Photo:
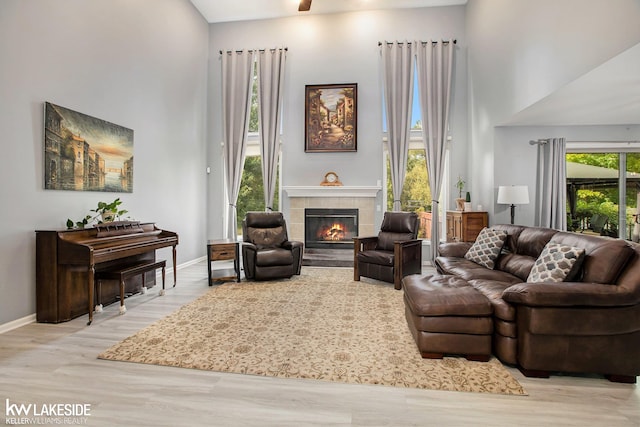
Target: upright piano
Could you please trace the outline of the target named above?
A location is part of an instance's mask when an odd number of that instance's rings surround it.
[[[98,225],[90,228],[67,230],[36,230],[36,290],[37,322],[56,323],[70,320],[88,313],[92,314],[94,305],[103,301],[95,301],[94,277],[97,272],[137,263],[152,262],[156,260],[155,250],[172,246],[174,287],[176,282],[176,247],[178,243],[178,236],[175,232],[159,229],[154,223],[142,223],[130,221],[120,221]],[[134,293],[142,290],[142,277],[129,279],[125,286],[128,293]],[[103,289],[103,295],[117,295],[118,283],[105,284],[113,290]],[[145,286],[150,287],[155,284],[155,271],[150,271],[145,279]]]

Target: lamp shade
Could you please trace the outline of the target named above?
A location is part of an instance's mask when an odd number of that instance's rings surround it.
[[[515,185],[513,186],[499,186],[498,189],[497,203],[500,204],[518,205],[525,204],[529,204],[529,199],[528,186],[524,185]]]

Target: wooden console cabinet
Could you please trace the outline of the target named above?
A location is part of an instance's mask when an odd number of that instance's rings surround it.
[[[447,211],[446,217],[447,225],[447,242],[474,242],[482,229],[488,226],[488,213],[479,211]]]

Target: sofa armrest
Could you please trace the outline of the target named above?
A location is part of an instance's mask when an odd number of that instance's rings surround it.
[[[440,243],[438,246],[438,250],[439,256],[450,257],[463,258],[464,256],[474,243],[468,242],[448,242],[446,243]]]
[[[521,283],[513,285],[503,291],[502,298],[509,303],[531,306],[559,307],[582,306],[596,306],[601,307],[628,306],[640,303],[638,296],[623,288],[616,285],[576,282],[561,282],[559,283]]]

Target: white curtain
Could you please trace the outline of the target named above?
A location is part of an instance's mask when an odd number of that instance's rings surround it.
[[[259,117],[260,148],[262,164],[262,172],[265,204],[266,210],[272,210],[276,188],[278,160],[280,149],[280,130],[286,56],[286,49],[280,48],[278,49],[266,49],[258,52],[258,95]]]
[[[539,142],[537,180],[535,225],[550,228],[566,231],[567,227],[566,208],[566,143],[565,138],[554,138]]]
[[[228,212],[226,234],[227,238],[237,239],[237,212],[236,205],[244,166],[246,142],[248,133],[250,104],[251,102],[254,59],[254,51],[230,51],[222,53],[222,78],[223,152],[228,202]]]
[[[439,239],[439,200],[444,173],[450,105],[451,101],[454,50],[455,46],[453,40],[437,42],[416,42],[417,48],[417,60],[418,86],[423,126],[423,137],[426,153],[427,169],[432,198],[431,247],[431,259],[435,261]]]
[[[381,46],[385,105],[387,121],[387,129],[393,199],[393,211],[401,211],[400,199],[404,183],[409,143],[414,71],[412,43],[384,42]]]

